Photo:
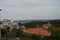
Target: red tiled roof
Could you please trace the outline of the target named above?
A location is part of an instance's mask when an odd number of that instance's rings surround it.
[[[26,33],[28,33],[35,34],[45,36],[50,36],[52,34],[46,30],[38,28],[30,28],[23,31]]]

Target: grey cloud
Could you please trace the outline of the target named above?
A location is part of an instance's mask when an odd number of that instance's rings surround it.
[[[59,12],[60,8],[60,5],[59,0],[58,1],[56,0],[41,0],[43,1],[39,0],[4,0],[6,1],[2,1],[0,4],[0,7],[4,10],[1,12],[2,14],[1,13],[2,19],[6,18],[14,20],[15,19],[25,20],[26,19],[60,19],[60,10]],[[56,3],[56,1],[57,1],[57,2]]]
[[[16,7],[25,6],[29,6],[34,5],[32,6],[37,5],[35,6],[40,5],[59,5],[60,3],[58,2],[56,2],[56,0],[52,2],[51,1],[53,0],[41,0],[43,1],[37,0],[6,0],[2,2],[0,6],[1,7]],[[55,3],[54,4],[54,2],[55,2]]]

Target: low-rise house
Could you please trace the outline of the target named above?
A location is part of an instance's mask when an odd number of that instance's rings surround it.
[[[50,27],[52,25],[49,23],[41,25],[44,27],[42,28],[46,28],[46,29]]]
[[[27,34],[28,35],[33,34],[40,35],[44,37],[45,36],[50,36],[51,34],[51,32],[44,29],[45,27],[46,29],[51,25],[49,24],[43,24],[43,27],[39,27],[38,23],[36,26],[38,28],[29,28],[24,30],[23,32]]]
[[[9,24],[11,21],[12,20],[4,19],[3,18],[2,24],[4,28],[9,26]]]
[[[3,25],[0,25],[0,29],[3,29]]]
[[[23,31],[23,32],[27,34],[34,34],[44,36],[50,36],[51,34],[52,33],[48,31],[43,29],[37,28],[29,28]]]
[[[8,28],[9,27],[11,31],[13,29],[14,25],[12,24],[14,24],[11,20],[5,19],[4,18],[2,22],[3,28]]]
[[[14,28],[15,27],[18,29],[19,28],[18,23],[17,21],[13,21]]]

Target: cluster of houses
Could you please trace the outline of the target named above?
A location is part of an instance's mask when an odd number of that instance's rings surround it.
[[[42,28],[45,28],[45,29],[49,28],[52,25],[48,23],[47,24],[44,24],[42,25],[44,27],[40,28],[38,24],[36,24],[36,26],[37,28],[33,28],[34,29],[34,31],[32,30],[32,28],[28,28],[28,30],[26,29],[26,27],[20,23],[19,23],[17,21],[11,21],[11,20],[5,19],[2,21],[2,24],[0,24],[0,29],[4,28],[9,27],[11,31],[13,29],[13,27],[16,27],[18,30],[19,28],[23,30],[23,32],[26,32],[26,33],[31,33],[31,31],[33,31],[33,35],[35,31],[36,34],[40,34],[40,33],[38,33],[41,28],[43,30]],[[38,32],[36,32],[36,29],[37,29]],[[30,31],[28,32],[28,31]],[[46,35],[44,34],[44,35]],[[38,30],[39,29],[39,30]]]
[[[13,21],[6,19],[5,18],[2,22],[2,24],[0,24],[0,28],[4,28],[9,27],[11,29],[14,27],[18,28],[16,29],[21,28],[19,26],[20,25],[21,26],[22,25],[22,28],[26,29],[25,28],[21,23],[18,25],[18,22],[17,21]]]

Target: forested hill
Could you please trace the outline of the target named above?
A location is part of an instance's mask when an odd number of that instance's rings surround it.
[[[60,20],[32,20],[31,22],[23,24],[28,27],[35,27],[35,24],[38,24],[40,26],[43,24],[47,24],[48,22],[52,25],[56,27],[60,27]]]
[[[51,24],[57,26],[55,27],[60,27],[60,20],[51,20],[50,22]]]

